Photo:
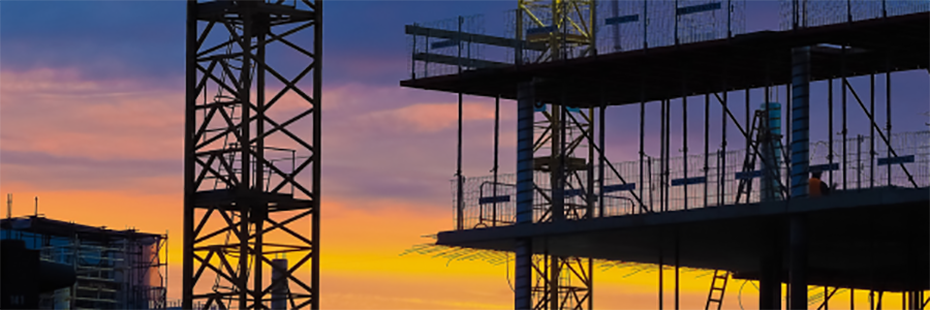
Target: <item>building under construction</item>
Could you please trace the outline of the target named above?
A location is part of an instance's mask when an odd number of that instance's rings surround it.
[[[459,152],[454,194],[455,228],[438,234],[437,245],[514,253],[514,308],[519,309],[594,309],[593,259],[650,264],[658,267],[657,307],[721,309],[728,279],[758,280],[760,309],[850,307],[867,303],[871,309],[891,308],[889,300],[905,309],[927,309],[930,281],[930,132],[896,129],[925,127],[892,120],[892,110],[927,106],[926,99],[901,98],[899,76],[926,76],[930,60],[930,3],[923,1],[782,1],[778,30],[746,32],[751,2],[719,0],[638,1],[554,0],[518,0],[499,34],[487,34],[480,15],[405,26],[410,46],[410,76],[401,86],[459,94]],[[498,130],[495,126],[493,175],[466,179],[462,174],[462,95],[496,98],[498,125],[501,99],[515,101],[517,132],[515,173],[498,173]],[[679,304],[679,278],[681,267],[714,270],[705,304]],[[628,161],[612,161],[606,126],[637,127],[624,133],[621,148],[636,156]],[[856,300],[856,293],[840,300],[838,292],[868,291],[868,300]],[[823,288],[818,304],[809,304],[811,288]],[[811,175],[833,187],[823,193]],[[622,305],[596,305],[613,309]]]
[[[38,302],[39,309],[161,309],[165,307],[167,287],[167,234],[142,233],[134,229],[116,230],[51,219],[40,215],[0,219],[0,239],[15,239],[24,241],[27,248],[38,251],[41,260],[73,267],[75,278],[73,285],[40,295]]]

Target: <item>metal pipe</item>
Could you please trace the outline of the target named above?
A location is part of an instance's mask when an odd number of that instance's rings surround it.
[[[721,155],[722,156],[720,164],[720,205],[727,205],[727,190],[726,186],[727,176],[727,128],[728,130],[727,113],[729,110],[729,98],[726,84],[724,84],[723,89],[724,89],[723,94],[723,116],[721,117],[723,120],[723,124],[720,129],[721,139],[720,145]]]
[[[709,94],[705,94],[704,117],[704,157],[703,168],[705,181],[704,184],[704,192],[703,199],[704,207],[708,207],[708,182],[707,182],[709,174],[709,163],[708,161],[709,155],[709,100],[710,102]]]
[[[464,222],[463,183],[464,181],[462,175],[462,150],[463,104],[463,97],[462,93],[458,93],[457,128],[457,160],[456,181],[456,222],[457,220],[456,229],[459,230],[464,230]]]
[[[827,149],[828,155],[827,154],[828,164],[828,174],[829,182],[833,183],[833,170],[832,166],[834,161],[833,158],[833,133],[834,135],[833,120],[834,116],[833,109],[833,78],[831,77],[828,81],[828,116],[829,114],[828,123],[828,145]],[[832,188],[830,189],[836,190]]]
[[[492,186],[493,196],[497,197],[498,174],[499,168],[498,162],[499,156],[499,136],[500,114],[500,94],[495,99],[495,115],[494,138],[493,172],[493,180],[494,184]],[[492,204],[492,226],[495,226],[498,221],[497,216],[497,199],[495,198]]]
[[[869,134],[870,142],[870,152],[869,157],[870,161],[869,166],[869,186],[870,188],[874,187],[874,172],[875,162],[874,158],[877,153],[875,150],[875,142],[874,135],[876,126],[875,125],[875,75],[873,72],[870,76],[870,112],[868,116],[870,117],[870,136]]]
[[[587,185],[586,202],[587,208],[585,216],[587,218],[594,218],[595,202],[596,198],[594,195],[595,180],[594,179],[594,156],[595,150],[594,131],[594,108],[588,108],[588,116],[590,128],[586,134],[586,138],[589,144],[588,149],[587,163],[586,168]],[[601,121],[598,125],[603,125]]]
[[[457,131],[457,169],[456,173],[457,187],[457,203],[458,229],[460,230],[464,229],[464,201],[463,203],[464,196],[463,192],[464,182],[462,175],[462,167],[463,121],[463,95],[460,91],[458,94],[458,108]],[[458,60],[457,68],[458,74],[462,74],[462,66],[461,62],[462,58],[462,44],[456,44],[457,48]],[[463,19],[462,15],[457,18],[458,37],[461,38]]]
[[[891,88],[891,76],[890,65],[885,65],[888,67],[885,75],[886,79],[886,131],[888,139],[887,143],[886,154],[886,158],[891,158],[891,147],[892,131]],[[887,186],[892,186],[892,165],[888,165],[887,170]],[[888,61],[886,57],[886,62]]]
[[[644,184],[644,166],[643,164],[645,156],[644,149],[644,136],[645,126],[644,122],[645,118],[645,103],[643,91],[641,89],[641,97],[639,119],[639,187],[640,197],[644,197],[643,192],[645,187]],[[650,198],[650,211],[652,210],[653,206]],[[643,209],[642,202],[639,209]],[[652,189],[650,185],[650,194]]]
[[[862,189],[861,180],[861,172],[862,168],[861,155],[861,145],[863,141],[863,137],[860,133],[858,136],[857,134],[857,149],[856,153],[857,157],[856,169],[857,171],[856,175],[857,189]]]
[[[664,182],[663,180],[665,211],[670,211],[671,204],[670,203],[670,157],[671,147],[670,142],[671,120],[671,99],[666,100],[665,121],[665,141],[664,170]]]
[[[847,190],[848,161],[847,142],[847,136],[848,132],[847,123],[847,90],[845,85],[846,83],[846,68],[845,64],[847,47],[844,45],[841,50],[841,62],[842,88],[842,132],[842,141],[843,147],[842,152],[843,186],[843,190]]]
[[[665,163],[665,149],[667,145],[665,141],[665,117],[666,101],[662,99],[662,108],[659,114],[659,127],[660,125],[659,134],[660,135],[659,142],[659,211],[665,212]]]
[[[683,136],[682,134],[683,154],[683,178],[688,179],[688,161],[687,124],[687,96],[682,97],[682,104],[683,110],[682,119],[683,123],[682,130]],[[688,208],[688,182],[684,182],[684,201],[683,207],[686,211]],[[677,248],[676,250],[676,256],[677,254]],[[677,280],[676,283],[677,286]]]
[[[601,147],[601,152],[599,152],[599,165],[598,169],[599,189],[599,204],[598,202],[599,210],[598,215],[603,218],[604,214],[604,206],[605,202],[604,197],[604,192],[605,164],[605,156],[604,152],[607,150],[603,147],[605,144],[605,124],[606,102],[602,102],[601,108],[599,114],[599,144]],[[639,186],[642,186],[641,181]]]

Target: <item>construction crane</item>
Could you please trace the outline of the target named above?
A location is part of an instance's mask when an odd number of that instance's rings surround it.
[[[546,48],[542,50],[534,49],[524,51],[524,58],[533,63],[572,58],[583,57],[596,54],[596,0],[518,0],[518,8],[515,15],[516,39],[520,41],[526,41],[528,45],[537,44],[545,44]]]
[[[322,0],[230,1],[191,1],[187,3],[186,97],[184,231],[182,307],[186,309],[319,309],[319,277],[321,110]],[[265,56],[283,52],[305,56],[295,76],[284,76],[296,64]],[[309,42],[296,41],[294,33],[312,32]],[[294,99],[284,110],[279,103],[286,95]],[[296,270],[310,269],[310,278],[298,277]],[[272,274],[269,283],[262,272],[270,269]],[[298,232],[309,227],[311,233]]]

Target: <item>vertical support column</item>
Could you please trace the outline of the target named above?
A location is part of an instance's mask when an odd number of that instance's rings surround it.
[[[885,76],[886,104],[886,138],[887,136],[886,158],[891,158],[892,129],[891,112],[891,69],[888,57],[886,55],[886,72]],[[892,165],[887,165],[887,186],[892,186]]]
[[[841,87],[842,91],[841,96],[842,128],[841,132],[842,136],[842,163],[841,168],[843,172],[842,181],[842,189],[847,190],[847,177],[848,173],[847,166],[848,159],[847,144],[847,136],[848,132],[847,125],[847,96],[845,63],[847,47],[844,45],[841,50]]]
[[[761,252],[759,290],[759,308],[762,310],[776,310],[781,309],[781,287],[783,274],[782,269],[781,233],[784,231],[781,225],[770,223],[763,232],[763,240],[759,243],[762,247]]]
[[[710,102],[709,94],[705,94],[704,101],[704,121],[703,119],[704,127],[704,158],[703,162],[704,180],[703,203],[704,207],[708,207],[708,191],[709,162],[708,160],[709,154],[709,100]]]
[[[531,239],[517,239],[515,245],[515,270],[514,293],[514,309],[519,310],[527,310],[532,309],[532,243]]]
[[[533,223],[533,192],[534,188],[533,175],[533,115],[535,98],[534,85],[531,81],[518,84],[517,97],[517,179],[516,186],[517,190],[516,197],[517,211],[516,215],[518,225]],[[514,307],[519,310],[532,309],[532,239],[517,239],[515,246],[515,256]]]
[[[806,219],[799,215],[794,215],[789,221],[789,305],[788,310],[806,310],[808,301],[807,278],[807,226]]]
[[[186,89],[185,108],[184,163],[184,202],[183,223],[184,227],[182,269],[182,309],[193,309],[192,299],[193,295],[193,266],[194,262],[193,251],[194,235],[189,232],[194,232],[194,210],[193,197],[196,190],[194,187],[195,173],[194,135],[196,118],[195,109],[197,98],[196,86],[197,82],[196,55],[199,48],[197,41],[197,1],[188,0],[186,11],[187,16],[186,29],[186,53],[185,58],[186,66],[185,79]]]
[[[791,187],[790,197],[795,198],[807,197],[808,192],[809,140],[809,90],[810,68],[810,47],[797,47],[792,50],[792,79],[791,120]]]
[[[645,177],[644,162],[645,156],[644,147],[644,143],[645,135],[644,137],[645,127],[645,105],[644,92],[641,88],[641,96],[639,119],[639,191],[639,196],[643,200],[645,200],[644,193],[645,183]],[[640,208],[637,208],[641,211],[643,210],[641,201]],[[652,210],[653,207],[650,203],[649,210]]]
[[[660,102],[660,133],[659,176],[659,180],[658,184],[659,190],[659,212],[664,212],[666,204],[665,203],[666,200],[664,195],[665,183],[665,164],[664,166],[665,158],[665,151],[667,147],[665,130],[666,130],[666,100],[662,99]]]
[[[875,150],[875,129],[877,126],[875,116],[875,75],[873,72],[870,76],[870,108],[869,112],[870,122],[869,126],[870,130],[869,140],[870,144],[869,165],[869,189],[875,186],[875,156],[877,153]]]
[[[827,149],[828,153],[827,156],[829,169],[828,170],[828,182],[834,182],[833,175],[833,171],[832,166],[834,162],[833,150],[834,142],[833,138],[834,132],[833,120],[834,116],[833,107],[833,78],[831,77],[828,81],[828,145]]]
[[[727,132],[728,124],[727,120],[728,104],[728,88],[725,82],[723,88],[723,100],[722,104],[723,106],[721,118],[722,118],[721,137],[722,138],[721,145],[721,156],[720,167],[721,173],[719,176],[719,180],[720,194],[719,199],[720,205],[726,205],[726,177],[727,173],[726,169],[727,147]]]
[[[457,230],[464,230],[464,201],[463,203],[464,196],[463,192],[464,188],[464,182],[462,174],[462,144],[463,110],[463,97],[462,93],[458,93],[458,104],[457,133],[457,160],[456,181],[456,206],[457,226]]]
[[[688,149],[687,134],[688,130],[687,125],[687,97],[683,90],[682,105],[683,110],[682,113],[682,119],[683,123],[682,128],[682,135],[683,169],[683,178],[687,180],[688,176]],[[684,192],[683,208],[686,210],[688,209],[688,182],[684,182],[683,190]],[[677,254],[677,247],[676,252]],[[677,287],[677,281],[676,284]]]
[[[457,144],[457,169],[456,173],[457,187],[456,208],[457,206],[457,229],[460,230],[464,229],[464,201],[463,203],[464,195],[464,182],[462,174],[462,166],[463,120],[463,95],[460,91],[458,95]],[[458,62],[457,68],[458,74],[462,74],[462,44],[456,44],[457,48]],[[462,25],[464,21],[463,17],[459,16],[457,20],[458,39],[462,37]]]
[[[495,115],[494,138],[493,172],[493,182],[492,187],[493,197],[497,197],[498,176],[499,164],[498,166],[499,152],[499,136],[500,114],[500,94],[495,99]],[[494,199],[492,206],[492,226],[496,226],[498,221],[497,216],[497,199]]]
[[[599,217],[604,217],[605,203],[604,198],[605,170],[605,134],[605,124],[606,102],[602,100],[599,114],[598,127],[598,143],[600,150],[598,160],[599,197],[598,202],[599,211],[598,214]],[[639,186],[642,186],[641,181]]]
[[[517,113],[517,187],[516,199],[517,207],[517,223],[531,223],[533,220],[533,212],[532,207],[534,183],[533,182],[533,158],[534,134],[533,130],[535,94],[534,85],[531,81],[518,84]]]
[[[314,53],[315,57],[313,73],[313,96],[317,99],[314,103],[313,122],[313,145],[316,149],[312,156],[314,157],[313,163],[312,190],[315,195],[313,207],[312,222],[312,231],[311,294],[311,309],[316,310],[320,309],[320,265],[321,203],[321,189],[322,125],[322,88],[323,26],[323,0],[315,0],[314,16]]]

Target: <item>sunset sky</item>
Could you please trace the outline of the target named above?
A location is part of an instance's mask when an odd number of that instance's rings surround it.
[[[39,196],[39,212],[50,218],[118,229],[133,227],[145,232],[169,233],[169,300],[181,296],[185,3],[180,1],[0,1],[0,192],[14,194],[13,217],[33,214],[33,197]],[[409,77],[407,46],[402,25],[480,13],[487,13],[488,27],[501,24],[503,11],[515,8],[516,0],[493,1],[329,1],[325,3],[323,91],[323,141],[322,307],[345,309],[444,309],[513,307],[506,265],[446,260],[424,255],[399,255],[413,245],[432,241],[422,236],[454,228],[450,181],[455,171],[456,95],[398,87],[398,81]],[[631,270],[613,269],[596,273],[595,303],[598,308],[652,308],[656,303],[656,277],[654,272],[625,277]],[[465,97],[465,176],[488,175],[492,159],[493,98]],[[895,132],[925,130],[928,78],[925,72],[910,72],[895,80]],[[634,159],[637,121],[634,107],[619,107],[608,114],[609,157],[615,162]],[[515,107],[511,101],[502,101],[501,172],[510,173],[515,165]],[[711,277],[701,272],[682,273],[683,306],[703,307]],[[778,25],[777,3],[749,3],[748,30],[776,29]],[[724,308],[739,309],[739,295],[744,304],[756,305],[756,289],[738,280],[729,290]],[[857,106],[852,106],[850,122],[866,120]],[[826,140],[826,134],[812,134],[812,140]],[[673,132],[681,132],[681,124],[673,124]],[[712,115],[719,120],[720,110],[716,106]],[[813,130],[827,131],[821,122]],[[702,106],[688,112],[702,114]],[[657,104],[648,113],[659,114]],[[695,120],[694,131],[703,126]],[[671,143],[681,143],[676,134]]]

